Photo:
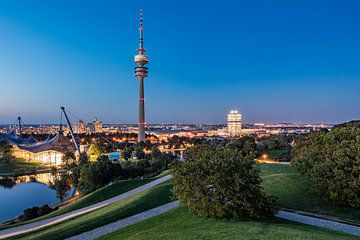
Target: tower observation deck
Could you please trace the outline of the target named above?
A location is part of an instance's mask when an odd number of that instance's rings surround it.
[[[148,68],[144,65],[148,64],[148,56],[144,55],[145,51],[143,39],[143,26],[142,13],[142,9],[140,9],[140,24],[139,31],[140,35],[139,42],[139,47],[137,50],[138,54],[134,56],[134,61],[137,65],[135,68],[135,75],[139,80],[139,105],[138,134],[138,142],[146,141],[145,140],[145,120],[144,87],[144,80],[148,75]]]

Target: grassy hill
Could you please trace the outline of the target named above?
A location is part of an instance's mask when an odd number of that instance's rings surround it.
[[[285,208],[310,212],[335,216],[341,218],[349,219],[353,220],[360,221],[360,209],[342,207],[338,207],[333,205],[324,203],[318,196],[308,191],[309,187],[309,183],[305,176],[300,175],[294,168],[289,165],[261,164],[260,167],[262,171],[263,183],[264,190],[277,198],[278,203],[280,207]]]
[[[172,185],[171,181],[166,182],[158,185],[150,189],[123,200],[86,214],[51,227],[36,231],[30,234],[24,234],[10,239],[44,240],[55,239],[63,239],[95,228],[115,221],[119,219],[125,218],[147,210],[167,203],[171,201],[170,192]]]
[[[121,239],[134,240],[166,240],[170,239],[185,240],[196,240],[200,239],[215,240],[219,239],[228,240],[242,239],[261,240],[290,240],[288,239],[307,240],[313,239],[322,240],[335,239],[339,240],[352,239],[358,238],[350,236],[296,223],[286,221],[275,218],[261,221],[239,221],[219,219],[207,219],[201,218],[187,212],[185,208],[181,207],[168,212],[101,237],[100,240],[117,240]]]

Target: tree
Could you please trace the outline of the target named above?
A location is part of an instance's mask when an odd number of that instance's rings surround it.
[[[151,157],[152,159],[156,159],[160,157],[161,155],[161,151],[155,146],[153,146],[151,150]]]
[[[242,137],[244,138],[237,139],[230,142],[226,145],[226,148],[237,150],[241,155],[250,157],[254,159],[258,153],[257,149],[257,145],[254,138],[252,137]]]
[[[102,161],[91,162],[87,163],[82,167],[78,186],[81,193],[86,194],[106,185],[116,178],[120,176],[121,172],[121,164],[114,164],[110,162]]]
[[[91,144],[88,150],[89,155],[91,155],[95,156],[95,160],[96,159],[104,153],[102,148],[101,145],[102,144],[96,143],[92,144]]]
[[[51,173],[54,180],[50,181],[50,187],[56,191],[57,197],[61,200],[59,201],[63,201],[67,195],[68,191],[71,189],[71,185],[72,181],[71,177],[68,172],[63,170],[59,171],[57,169],[53,168]]]
[[[2,141],[0,143],[0,165],[6,164],[10,164],[13,159],[12,152],[12,147],[8,142]]]
[[[294,158],[292,159],[292,163],[300,172],[308,177],[310,181],[312,191],[322,196],[324,200],[328,201],[337,205],[354,207],[355,208],[360,208],[360,193],[359,189],[360,183],[360,128],[336,128],[328,132],[320,132],[311,134],[307,139],[300,142],[296,145],[293,151]]]
[[[171,167],[174,178],[174,184],[173,193],[190,211],[204,217],[252,218],[262,218],[271,216],[276,212],[275,199],[263,192],[261,185],[261,180],[258,169],[255,164],[252,154],[248,155],[243,154],[248,150],[240,149],[234,149],[233,146],[228,148],[218,148],[206,146],[199,146],[188,150],[186,162],[174,161]]]

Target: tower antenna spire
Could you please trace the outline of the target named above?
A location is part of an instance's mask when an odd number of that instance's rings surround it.
[[[143,44],[144,44],[143,39],[143,24],[142,9],[140,9],[140,13],[139,26],[139,35],[140,33],[139,42],[139,48],[138,50],[139,54],[143,54],[145,51]]]

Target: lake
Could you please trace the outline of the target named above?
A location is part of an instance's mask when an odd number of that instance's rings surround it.
[[[51,205],[59,203],[60,201],[56,196],[56,191],[50,188],[48,184],[51,178],[51,173],[45,173],[43,174],[31,175],[16,177],[0,177],[0,223],[13,218],[17,217],[22,214],[25,209],[35,206],[41,206],[45,204]]]

